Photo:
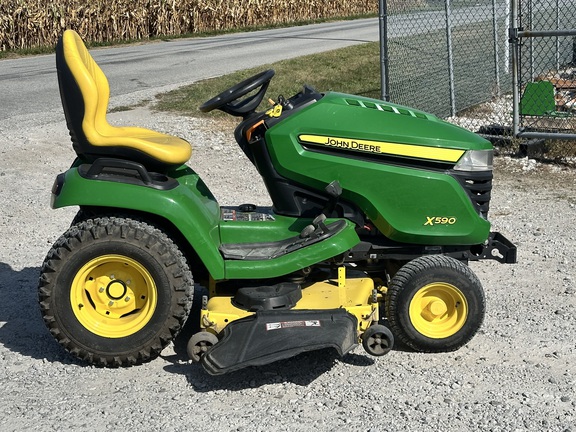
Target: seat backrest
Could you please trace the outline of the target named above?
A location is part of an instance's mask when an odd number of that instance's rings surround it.
[[[106,77],[88,51],[79,35],[74,30],[66,30],[58,43],[56,50],[56,59],[60,92],[65,115],[75,151],[80,156],[86,153],[90,153],[90,135],[107,128],[106,114],[109,98],[109,85]]]
[[[88,162],[92,162],[100,157],[110,157],[135,161],[150,169],[162,171],[179,166],[189,160],[191,153],[191,146],[185,140],[155,131],[138,127],[116,127],[109,124],[106,117],[110,91],[107,78],[89,53],[79,35],[74,30],[66,30],[58,43],[56,51],[56,60],[61,98],[74,149],[79,157]]]

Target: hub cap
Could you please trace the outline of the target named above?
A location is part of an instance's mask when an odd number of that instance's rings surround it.
[[[83,327],[100,336],[110,338],[119,338],[131,335],[142,329],[149,322],[153,315],[157,304],[157,291],[155,283],[149,272],[138,262],[123,255],[103,255],[88,262],[79,269],[71,285],[70,296],[71,303],[74,314]]]
[[[411,323],[418,332],[427,337],[435,339],[440,339],[449,337],[457,333],[464,325],[466,321],[468,313],[468,306],[465,297],[459,289],[453,285],[441,282],[437,282],[425,286],[416,292],[409,306],[409,312]]]

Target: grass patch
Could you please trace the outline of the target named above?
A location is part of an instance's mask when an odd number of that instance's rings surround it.
[[[6,59],[37,55],[54,54],[56,44],[48,46],[42,46],[29,48],[10,50],[4,51],[0,50],[0,59]],[[91,48],[107,47],[125,45],[153,42],[166,39],[166,37],[157,37],[141,40],[117,40],[106,42],[93,42],[85,41],[85,45],[90,49]],[[187,37],[185,36],[177,36],[180,37]],[[192,37],[189,34],[188,37]]]
[[[290,96],[299,90],[304,83],[310,84],[320,91],[332,90],[371,97],[380,98],[380,60],[379,43],[373,42],[283,61],[209,80],[202,81],[159,97],[158,109],[183,113],[190,115],[201,115],[197,109],[201,103],[241,80],[267,68],[274,68],[276,72],[267,95],[274,98],[279,94]],[[450,116],[450,104],[447,60],[445,55],[446,45],[446,35],[444,30],[436,30],[425,33],[389,39],[390,76],[391,80],[390,96],[392,101],[444,117]],[[491,100],[494,86],[493,75],[486,73],[493,46],[491,28],[484,22],[453,28],[454,66],[456,75],[456,105],[457,111]]]
[[[34,47],[36,48],[31,48],[15,50],[4,51],[0,50],[0,59],[16,58],[24,56],[40,55],[53,53],[55,51],[55,47]]]
[[[320,91],[335,91],[377,98],[380,98],[380,76],[379,43],[368,43],[322,53],[305,56],[269,64],[219,77],[201,81],[157,96],[158,100],[155,109],[180,113],[185,115],[198,116],[205,115],[197,109],[202,103],[237,83],[261,71],[272,68],[277,72],[268,89],[267,97],[275,98],[279,95],[290,97],[301,89],[303,84],[308,84]],[[219,111],[207,114],[211,116],[223,116],[228,115]]]

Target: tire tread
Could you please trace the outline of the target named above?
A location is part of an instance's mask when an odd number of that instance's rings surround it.
[[[44,321],[53,336],[64,349],[73,355],[89,363],[105,367],[131,366],[147,362],[159,356],[160,352],[175,338],[182,328],[188,316],[192,304],[193,288],[193,280],[186,259],[180,250],[161,229],[145,221],[127,217],[111,216],[84,218],[76,216],[78,220],[56,241],[48,253],[41,269],[38,292],[40,306]],[[171,313],[147,347],[140,347],[133,352],[120,355],[104,353],[86,348],[66,335],[66,329],[59,328],[59,321],[54,317],[53,292],[59,274],[62,270],[66,260],[75,251],[88,247],[93,242],[108,238],[122,240],[134,244],[140,243],[150,250],[154,252],[166,269],[175,268],[165,273],[171,278],[172,302]]]
[[[407,263],[397,272],[388,288],[386,299],[386,313],[390,327],[396,339],[405,345],[419,352],[447,352],[456,350],[470,341],[482,323],[485,312],[485,297],[481,283],[475,274],[468,266],[453,258],[441,255],[431,255],[417,258]],[[408,283],[419,275],[428,271],[440,270],[447,270],[459,273],[470,281],[475,293],[478,297],[479,309],[476,313],[476,330],[468,333],[456,343],[441,347],[424,343],[415,339],[405,327],[401,321],[400,312],[404,303],[402,296],[404,289]]]

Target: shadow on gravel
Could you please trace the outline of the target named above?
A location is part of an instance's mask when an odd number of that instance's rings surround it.
[[[307,386],[323,374],[331,370],[334,365],[339,362],[354,366],[366,367],[374,364],[374,359],[366,354],[358,354],[350,353],[340,358],[335,350],[331,349],[320,350],[301,354],[293,358],[258,367],[250,367],[231,373],[219,376],[212,376],[205,372],[201,365],[188,363],[186,349],[187,342],[192,335],[200,330],[198,320],[193,318],[200,316],[201,298],[205,293],[204,288],[196,287],[194,294],[194,301],[189,318],[181,333],[174,342],[174,350],[176,354],[172,356],[161,356],[167,361],[173,363],[164,368],[167,372],[185,375],[188,381],[195,391],[206,392],[221,390],[237,391],[248,388],[255,388],[270,384],[288,382],[298,385]]]
[[[364,367],[374,365],[374,360],[369,357],[352,353],[340,358],[334,349],[325,349],[301,354],[293,358],[258,367],[250,367],[219,376],[212,376],[205,372],[201,365],[176,362],[164,368],[167,372],[185,375],[191,386],[198,392],[210,392],[218,390],[238,391],[248,388],[258,388],[266,385],[289,382],[301,386],[307,386],[319,377],[330,370],[339,362],[351,365]],[[173,359],[164,357],[168,362]]]
[[[72,359],[52,338],[43,322],[38,303],[37,287],[40,267],[30,267],[17,271],[13,269],[6,263],[0,262],[0,344],[10,351],[28,357],[39,359],[45,359],[49,362],[74,363]]]

